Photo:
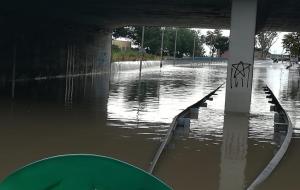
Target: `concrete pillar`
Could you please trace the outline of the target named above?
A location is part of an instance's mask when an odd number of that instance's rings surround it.
[[[248,140],[248,130],[249,118],[248,114],[227,113],[224,117],[223,138],[221,154],[222,154],[221,161],[220,169],[221,169],[220,173],[220,177],[219,190],[245,189],[245,171],[247,162],[246,158],[248,146],[247,142]]]
[[[96,63],[98,67],[96,68],[96,72],[101,72],[99,73],[106,72],[104,73],[110,72],[111,56],[112,31],[108,29],[104,29],[104,30],[97,32],[99,33],[94,34],[97,40],[96,39],[95,45],[94,47],[96,51],[96,55],[97,59],[96,58]]]
[[[239,112],[246,113],[250,111],[251,96],[253,75],[254,53],[255,35],[256,19],[257,5],[257,0],[233,0],[232,3],[231,24],[230,43],[229,52],[230,50],[230,55],[227,72],[226,94],[225,111],[228,112]]]

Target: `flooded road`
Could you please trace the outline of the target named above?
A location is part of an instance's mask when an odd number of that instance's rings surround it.
[[[198,101],[225,81],[226,75],[226,63],[195,67],[187,65],[175,66],[165,66],[161,69],[157,68],[144,70],[140,78],[138,71],[128,71],[115,74],[111,76],[103,75],[45,80],[21,81],[17,82],[15,88],[15,99],[10,99],[11,89],[9,84],[0,84],[0,119],[1,123],[0,132],[0,180],[15,169],[35,160],[59,154],[81,153],[105,155],[120,159],[147,170],[154,154],[174,117],[188,106]],[[270,112],[270,108],[262,87],[268,84],[288,112],[294,125],[300,128],[300,106],[299,77],[297,69],[287,71],[283,65],[269,62],[255,62],[251,115],[224,115],[225,88],[222,88],[206,108],[200,108],[198,118],[191,120],[190,131],[177,131],[176,135],[159,162],[154,173],[175,189],[183,190],[203,189],[210,190],[245,189],[255,178],[274,155],[280,143],[280,138],[274,136],[273,127],[274,112]],[[281,189],[291,183],[297,184],[296,176],[299,170],[297,161],[300,156],[297,150],[300,146],[300,141],[294,138],[287,155],[278,169],[260,188],[265,189]]]

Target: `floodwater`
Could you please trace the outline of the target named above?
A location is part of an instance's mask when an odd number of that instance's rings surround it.
[[[162,69],[156,68],[144,70],[140,77],[137,71],[120,72],[111,76],[106,75],[84,76],[72,78],[62,78],[47,80],[17,81],[15,87],[13,100],[10,96],[11,92],[10,84],[0,83],[0,119],[1,123],[0,132],[0,180],[14,170],[33,161],[47,157],[62,154],[80,153],[105,155],[120,159],[147,170],[152,159],[173,118],[181,111],[190,105],[196,102],[223,83],[226,76],[226,63],[220,63],[211,65],[180,65],[176,66],[166,65]],[[281,63],[275,64],[268,62],[255,62],[254,77],[251,111],[250,115],[230,114],[224,115],[225,87],[221,88],[205,108],[199,108],[198,119],[191,119],[190,130],[177,130],[176,134],[159,161],[154,174],[171,186],[176,190],[211,189],[227,190],[244,189],[250,184],[275,154],[284,136],[276,135],[273,130],[274,113],[270,112],[270,108],[262,87],[268,84],[288,112],[294,125],[300,128],[300,97],[300,81],[297,69],[287,70]],[[300,142],[295,134],[290,149],[281,164],[271,177],[263,185],[259,189],[288,189],[297,186],[297,176],[300,166],[297,162],[300,156],[297,150],[300,146]]]

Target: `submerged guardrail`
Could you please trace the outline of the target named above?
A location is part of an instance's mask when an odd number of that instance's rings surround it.
[[[268,95],[267,98],[271,98],[271,101],[268,102],[275,105],[271,107],[271,111],[276,111],[279,115],[279,122],[274,123],[275,132],[284,131],[286,131],[286,136],[283,142],[280,147],[280,148],[272,159],[264,169],[256,178],[250,185],[247,189],[248,190],[252,190],[259,185],[269,177],[273,171],[279,164],[286,152],[289,146],[292,137],[293,131],[293,126],[291,121],[288,115],[275,96],[271,90],[267,85],[264,89],[265,93]]]
[[[221,85],[213,91],[211,92],[199,101],[192,105],[187,108],[181,112],[175,117],[174,118],[169,128],[165,137],[157,151],[151,163],[148,171],[152,174],[158,161],[163,151],[170,141],[172,137],[177,126],[181,126],[178,124],[182,124],[182,121],[184,124],[184,118],[188,118],[189,114],[190,114],[192,109],[197,109],[200,107],[206,107],[208,103],[204,103],[208,100],[210,101],[212,100],[211,96],[216,95],[216,93],[224,84],[224,83]]]

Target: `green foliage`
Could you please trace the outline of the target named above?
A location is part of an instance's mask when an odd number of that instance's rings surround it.
[[[117,45],[112,45],[111,50],[112,48],[112,52],[122,51],[121,50]]]
[[[163,53],[164,55],[173,56],[174,52],[176,31],[177,29],[177,40],[176,57],[181,57],[185,55],[187,56],[191,56],[193,52],[194,42],[195,37],[195,56],[203,56],[204,52],[202,45],[204,41],[198,33],[192,30],[184,28],[180,28],[178,29],[170,27],[166,27],[164,33],[164,42]],[[144,47],[147,53],[155,55],[160,55],[161,47],[162,32],[162,28],[158,27],[145,27],[144,43]],[[133,43],[136,45],[141,46],[142,34],[142,27],[126,27],[121,29],[116,29],[113,33],[115,37],[127,37],[133,40]]]
[[[216,39],[214,46],[220,53],[221,54],[222,54],[229,49],[229,38],[225,36],[218,36]]]
[[[161,29],[158,27],[145,27],[144,42],[144,47],[147,53],[158,55],[160,54],[161,42]],[[142,27],[135,27],[135,31],[132,37],[133,40],[136,45],[141,46],[142,36]]]
[[[282,41],[283,46],[286,50],[286,51],[290,53],[290,55],[295,56],[300,56],[300,33],[298,32],[295,32],[291,33],[284,35],[284,37]]]
[[[114,38],[124,37],[127,38],[131,38],[131,37],[133,34],[134,28],[130,27],[119,27],[121,28],[116,28],[113,32],[113,34],[112,34]]]
[[[213,56],[217,50],[222,54],[223,53],[227,50],[229,49],[229,38],[222,35],[222,32],[220,30],[216,30],[212,31],[207,31],[207,35],[202,37],[205,39],[205,43],[210,49],[210,53],[212,57],[214,57]]]
[[[193,53],[194,43],[194,39],[195,41],[195,56],[203,56],[204,52],[204,48],[202,47],[203,41],[197,32],[189,29],[181,28],[182,29],[178,29],[177,49],[177,55],[178,57],[182,57],[185,53],[186,56],[191,56]],[[174,45],[170,46],[169,48],[172,50],[174,50]]]
[[[138,50],[130,50],[122,51],[119,49],[114,49],[113,47],[112,52],[112,60],[113,62],[122,61],[137,61],[141,60],[141,58],[144,60],[159,60],[160,58],[161,57],[157,56],[146,53],[143,56],[143,59],[141,54]]]
[[[278,37],[278,33],[277,32],[267,31],[263,31],[265,32],[261,32],[256,35],[256,41],[257,49],[258,47],[261,51],[261,58],[265,59],[267,55],[268,54],[270,49],[275,42],[276,42],[276,38]]]

